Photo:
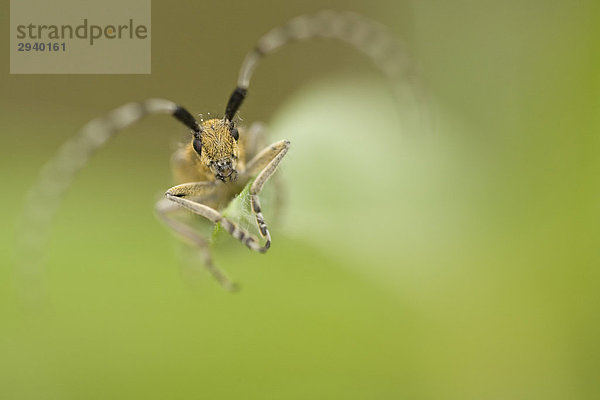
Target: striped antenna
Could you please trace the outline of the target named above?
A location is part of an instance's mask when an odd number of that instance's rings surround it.
[[[34,304],[43,297],[44,257],[46,243],[49,237],[53,219],[66,192],[77,174],[87,163],[96,151],[105,145],[115,134],[151,114],[170,114],[190,129],[194,137],[200,137],[201,128],[193,116],[184,108],[168,100],[160,99],[149,99],[142,102],[128,103],[114,110],[105,116],[92,120],[81,129],[78,134],[62,145],[55,156],[45,164],[37,181],[29,191],[21,221],[16,251],[17,279],[17,287],[23,300]]]
[[[316,38],[336,39],[349,44],[369,57],[390,81],[398,85],[407,81],[413,81],[414,71],[406,50],[383,25],[352,12],[340,12],[326,10],[310,15],[303,15],[293,18],[287,23],[270,31],[261,37],[254,49],[247,54],[242,64],[238,77],[237,86],[230,96],[225,113],[225,118],[231,121],[245,98],[254,72],[261,59],[292,42]]]

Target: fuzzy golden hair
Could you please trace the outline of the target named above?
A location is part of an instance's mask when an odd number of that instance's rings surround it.
[[[237,160],[239,151],[237,142],[234,138],[231,131],[231,122],[221,119],[210,119],[212,120],[202,121],[200,138],[201,136],[202,150],[200,156],[201,163],[208,167],[211,162],[216,162],[222,160]]]

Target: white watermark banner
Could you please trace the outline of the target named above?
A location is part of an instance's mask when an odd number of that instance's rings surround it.
[[[107,0],[97,1],[75,0],[10,0],[10,73],[15,74],[149,74],[151,70],[151,0]]]

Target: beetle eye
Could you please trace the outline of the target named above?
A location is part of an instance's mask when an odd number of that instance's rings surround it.
[[[233,128],[231,132],[231,134],[236,141],[238,141],[239,137],[239,133],[237,128]]]
[[[195,151],[196,151],[199,156],[201,155],[202,147],[202,143],[200,139],[194,139],[193,142],[193,147]]]

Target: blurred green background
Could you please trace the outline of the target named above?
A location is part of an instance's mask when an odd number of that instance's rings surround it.
[[[600,397],[599,246],[600,8],[597,1],[312,1],[276,3],[260,0],[235,3],[190,1],[153,2],[151,75],[9,75],[8,34],[1,43],[0,150],[2,193],[0,244],[0,399],[188,399],[192,398],[307,399],[591,399]],[[262,33],[294,16],[324,8],[355,11],[384,23],[406,43],[419,66],[432,111],[432,133],[421,132],[414,125],[399,137],[397,127],[403,124],[386,83],[369,61],[350,48],[330,41],[293,45],[264,61],[258,69],[241,116],[248,123],[259,119],[270,124],[270,140],[290,139],[293,146],[280,172],[285,182],[286,207],[280,221],[272,221],[273,249],[266,255],[255,254],[229,240],[216,247],[215,260],[244,286],[240,294],[228,294],[207,276],[181,277],[186,260],[179,245],[153,215],[153,204],[170,184],[169,155],[187,132],[167,117],[151,117],[120,135],[93,159],[71,188],[56,219],[49,247],[46,305],[36,311],[23,306],[16,295],[13,262],[14,232],[25,194],[45,161],[87,121],[129,101],[153,97],[170,98],[197,113],[221,113],[234,85],[241,59]],[[0,22],[8,32],[8,2],[3,3]]]

